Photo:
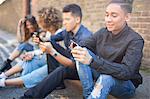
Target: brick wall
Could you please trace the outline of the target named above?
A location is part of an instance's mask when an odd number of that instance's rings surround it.
[[[52,6],[53,6],[61,10],[62,10],[63,7],[67,4],[71,3],[75,3],[81,6],[83,13],[83,21],[82,21],[84,25],[85,25],[91,30],[94,32],[98,30],[102,25],[103,27],[104,17],[104,7],[106,3],[106,0],[56,0],[58,1],[54,0],[49,0],[51,1],[45,0],[33,0],[33,6],[34,6],[32,10],[33,10],[33,14],[36,15],[37,15],[37,11],[43,7]]]
[[[135,30],[141,34],[144,39],[145,43],[143,53],[144,51],[144,56],[143,58],[142,65],[150,68],[150,34],[149,36],[150,30],[150,10],[149,3],[150,5],[150,0],[134,0],[137,2],[134,2],[134,5],[132,18],[130,24],[130,26],[134,28]]]
[[[0,6],[0,29],[7,30],[5,31],[16,33],[17,24],[19,19],[21,18],[22,14],[22,0],[7,0],[2,4]]]
[[[100,28],[104,26],[104,11],[106,3],[110,0],[32,0],[32,6],[33,4],[32,12],[36,17],[37,13],[36,12],[43,7],[49,6],[53,6],[61,10],[66,4],[72,3],[76,3],[80,5],[82,9],[83,13],[83,24],[87,26],[91,31],[95,32]],[[135,29],[135,30],[141,34],[145,41],[144,54],[143,60],[142,62],[142,66],[149,67],[150,69],[150,39],[150,34],[149,36],[150,30],[150,10],[149,3],[150,5],[150,0],[134,0],[133,8],[133,12],[131,20],[129,23],[129,25]],[[10,31],[12,30],[15,31],[14,28],[15,24],[17,23],[18,19],[21,15],[17,12],[21,12],[21,6],[22,0],[6,0],[9,1],[9,4],[7,4],[0,6],[0,12],[3,12],[1,13],[0,14],[0,27],[2,27]],[[4,20],[7,20],[7,26]],[[13,14],[10,14],[10,12],[13,12]],[[13,29],[11,29],[12,27],[13,27]],[[1,19],[2,17],[2,21]]]
[[[56,0],[49,0],[51,1],[45,0],[32,0],[34,1],[33,4],[34,8],[32,9],[35,16],[38,10],[45,6],[53,6],[61,10],[64,5],[71,3],[76,3],[80,5],[82,9],[83,13],[83,24],[87,26],[91,31],[95,32],[100,28],[104,26],[104,14],[105,6],[109,0]],[[142,63],[142,66],[150,68],[150,34],[149,36],[150,30],[150,10],[149,3],[150,5],[150,0],[134,0],[133,9],[132,17],[130,23],[129,21],[129,25],[135,29],[135,30],[141,34],[145,41],[145,46],[143,52],[144,50],[144,55]],[[35,4],[37,5],[34,5]]]

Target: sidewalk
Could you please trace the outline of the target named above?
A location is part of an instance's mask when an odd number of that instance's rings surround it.
[[[57,91],[53,91],[46,99],[82,99],[82,91],[81,86],[79,82],[80,81],[66,81],[65,83],[67,87],[66,89]],[[16,45],[16,39],[15,34],[11,34],[7,32],[0,30],[0,66],[1,64],[4,59],[5,56],[5,59],[8,55],[7,51],[8,52],[11,52],[15,46],[13,45]],[[150,99],[150,72],[148,73],[144,71],[140,71],[143,77],[143,84],[138,87],[136,91],[136,96],[133,98],[131,99]],[[8,87],[6,88],[0,88],[0,99],[18,99],[18,97],[20,97],[26,90],[26,88],[12,87]],[[112,97],[109,97],[109,99],[112,99]],[[3,48],[3,52],[2,50]],[[114,97],[113,99],[115,99]]]

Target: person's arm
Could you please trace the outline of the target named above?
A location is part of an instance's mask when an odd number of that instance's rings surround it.
[[[23,61],[28,61],[32,60],[32,59],[34,55],[35,54],[31,51],[32,52],[27,52],[23,54],[20,56]]]
[[[51,55],[61,64],[65,66],[69,66],[74,67],[75,65],[73,61],[69,58],[68,58],[65,56],[64,56],[58,52],[54,49],[50,42],[46,42],[44,43],[40,43],[40,48],[42,48],[40,49],[45,48],[47,53]]]
[[[24,26],[23,28],[24,22],[24,18],[23,18],[19,20],[17,28],[17,38],[19,42],[23,42],[24,40],[24,35],[25,37],[24,30]]]
[[[119,78],[117,79],[127,80],[131,79],[135,74],[138,69],[139,71],[140,63],[141,65],[141,60],[143,55],[142,52],[144,44],[144,43],[143,39],[139,39],[137,40],[132,40],[129,44],[124,56],[121,62],[122,63],[111,62],[101,57],[97,57],[93,58],[92,57],[88,52],[87,49],[79,47],[75,47],[72,51],[73,56],[75,59],[76,60],[82,62],[80,63],[86,64],[90,66],[99,72],[102,73],[106,74],[111,75],[114,77]]]
[[[57,35],[52,35],[50,38],[50,42],[52,40],[58,42],[58,41],[62,41],[64,39],[65,31],[62,31],[56,34]]]
[[[74,67],[75,66],[75,62],[74,64],[73,60],[71,60],[71,59],[66,57],[62,55],[54,49],[48,54],[51,54],[58,62],[67,67],[68,66]]]
[[[9,59],[13,61],[14,60],[19,56],[21,55],[21,52],[20,51],[15,49],[16,50],[12,50],[14,51],[10,54]]]
[[[143,39],[138,39],[140,40],[135,40],[130,43],[126,51],[125,56],[124,56],[122,61],[120,62],[122,63],[119,63],[111,62],[100,57],[100,58],[93,59],[90,65],[91,67],[95,69],[101,73],[108,74],[108,75],[112,75],[114,77],[119,78],[117,79],[127,80],[131,79],[136,72],[137,69],[138,71],[141,63],[141,60],[143,55],[142,52],[144,44],[144,43]]]

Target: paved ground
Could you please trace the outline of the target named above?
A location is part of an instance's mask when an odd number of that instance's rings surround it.
[[[74,87],[70,86],[67,86],[67,88],[63,90],[61,90],[53,91],[50,95],[45,98],[46,99],[82,99],[82,97],[81,93],[77,92],[76,88],[75,90]],[[0,99],[18,99],[22,94],[23,96],[23,93],[27,90],[26,88],[12,87],[9,87],[5,88],[0,88]]]
[[[48,99],[82,99],[82,93],[81,89],[82,88],[76,87],[81,85],[76,85],[80,83],[75,81],[71,81],[73,82],[65,83],[67,84],[67,88],[64,90],[55,91],[51,93],[48,97],[45,98]],[[14,48],[16,44],[15,37],[15,36],[11,34],[4,31],[1,31],[0,29],[0,67],[2,63],[4,61],[9,54],[8,53],[12,51]],[[139,86],[139,87],[136,92],[136,96],[133,98],[131,99],[150,99],[150,72],[148,73],[144,71],[141,71],[142,74],[144,78],[143,79],[143,84]],[[23,94],[26,90],[26,88],[12,87],[8,87],[4,88],[0,88],[0,99],[18,99],[19,96],[23,95]],[[111,95],[109,98],[110,99],[112,99]],[[7,38],[8,40],[5,39]],[[80,90],[77,89],[79,88]],[[113,99],[115,99],[114,97]]]
[[[8,57],[10,52],[12,52],[16,45],[15,35],[13,34],[11,34],[5,31],[0,30],[0,67],[3,61],[4,60]],[[52,92],[48,97],[45,98],[48,99],[80,99],[82,97],[81,93],[77,92],[77,90],[73,88],[73,86],[68,85],[66,89]],[[0,99],[17,99],[27,90],[26,88],[14,87],[6,87],[4,88],[0,88]],[[17,62],[12,63],[14,64]]]

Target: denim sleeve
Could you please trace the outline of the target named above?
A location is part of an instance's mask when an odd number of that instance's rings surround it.
[[[57,35],[52,35],[50,40],[53,41],[57,41],[55,42],[62,41],[64,38],[64,31],[61,32],[56,34]]]
[[[137,39],[139,40],[135,40],[131,41],[121,62],[122,63],[119,63],[111,62],[100,57],[98,57],[92,61],[90,65],[91,65],[91,67],[95,69],[101,73],[107,74],[117,78],[119,79],[126,80],[132,79],[137,72],[135,71],[139,70],[139,69],[141,62],[141,61],[143,54],[142,52],[144,44],[144,40],[142,39]]]

